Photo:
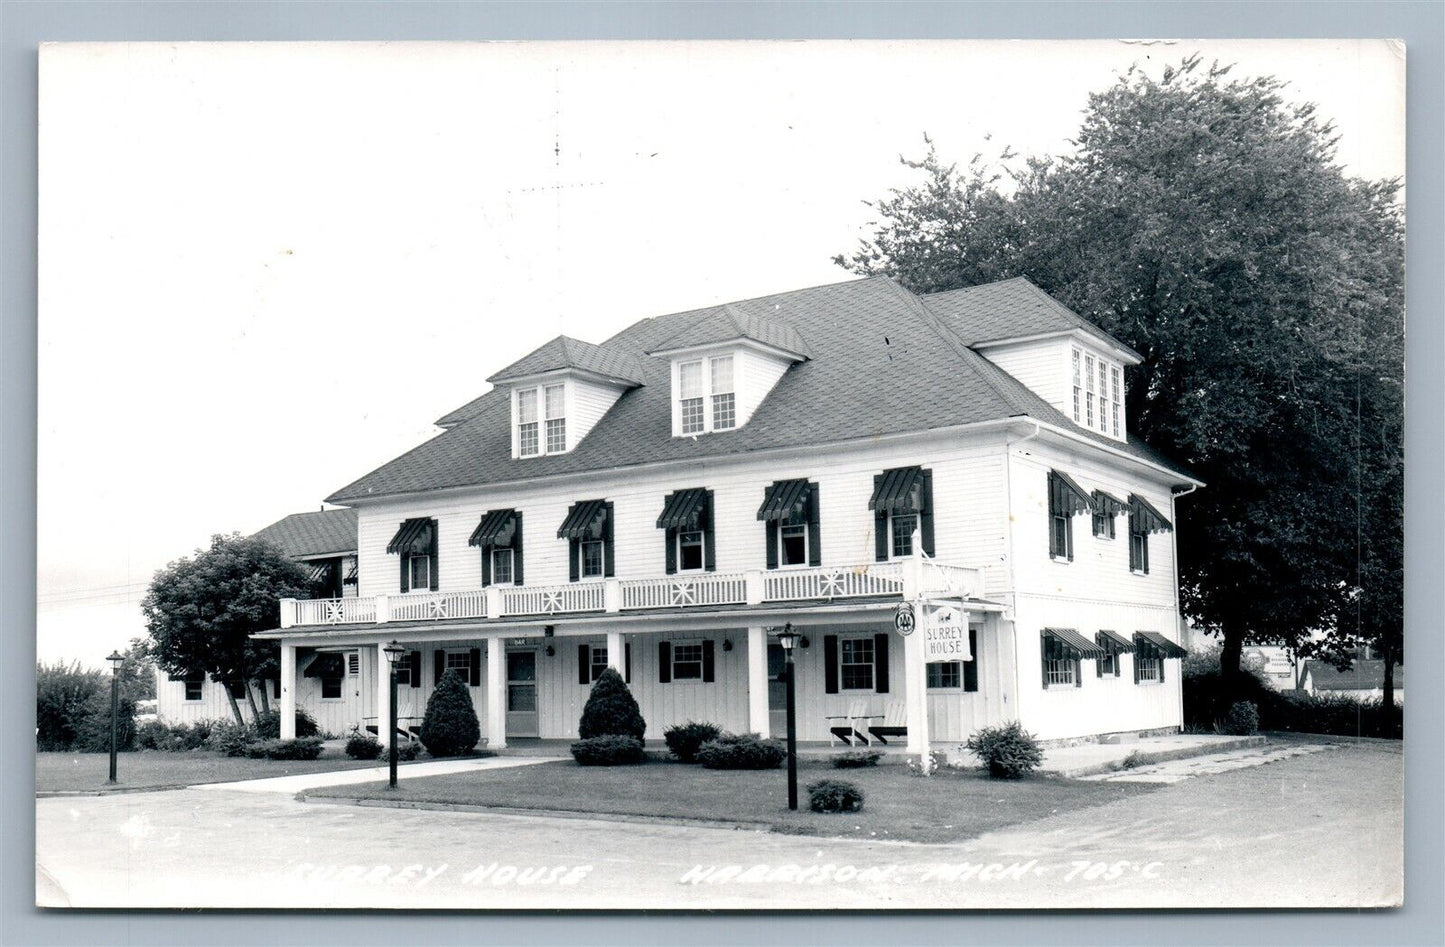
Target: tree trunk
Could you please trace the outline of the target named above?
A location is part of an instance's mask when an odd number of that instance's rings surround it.
[[[1384,664],[1383,691],[1383,704],[1387,709],[1394,707],[1394,677],[1393,673],[1394,663],[1394,650],[1387,642],[1382,649],[1382,656]]]
[[[1222,626],[1223,642],[1220,658],[1220,668],[1222,677],[1226,679],[1238,679],[1241,673],[1241,664],[1244,635],[1243,625],[1232,622],[1227,622]]]
[[[222,681],[221,683],[236,722],[238,726],[244,726],[245,722],[239,706],[229,685],[229,682]]]
[[[268,692],[267,681],[262,680],[257,682],[257,688],[260,694],[261,700],[261,706],[263,714],[270,714],[269,696]]]
[[[254,693],[251,684],[248,680],[245,684],[246,697],[252,714],[253,722],[258,721],[260,716],[255,699]]]

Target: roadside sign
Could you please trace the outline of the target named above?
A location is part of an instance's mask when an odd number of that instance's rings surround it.
[[[894,624],[897,631],[904,636],[910,635],[915,630],[915,617],[913,607],[910,603],[905,602],[898,605],[895,610]]]
[[[942,607],[925,611],[923,624],[924,630],[925,662],[972,661],[968,640],[968,626],[963,612],[957,608]]]

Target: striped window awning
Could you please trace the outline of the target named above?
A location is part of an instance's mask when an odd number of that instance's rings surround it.
[[[1059,628],[1046,628],[1042,630],[1044,635],[1056,639],[1072,657],[1083,659],[1096,659],[1107,656],[1108,652],[1103,648],[1083,636],[1073,629]]]
[[[388,545],[386,551],[389,554],[403,553],[410,554],[429,552],[432,538],[433,520],[429,518],[415,518],[404,521]]]
[[[1094,490],[1092,496],[1093,513],[1100,516],[1114,517],[1128,509],[1125,503],[1107,492],[1100,490]]]
[[[353,562],[346,574],[344,580],[347,583],[356,583],[359,579],[359,567],[357,563]]]
[[[1137,631],[1134,636],[1136,644],[1144,643],[1161,653],[1164,658],[1181,658],[1188,654],[1186,650],[1160,633],[1149,631]]]
[[[1148,533],[1168,531],[1172,531],[1172,525],[1169,520],[1146,500],[1137,494],[1131,494],[1129,502],[1130,522],[1131,530],[1140,533]]]
[[[1050,471],[1049,480],[1049,507],[1051,515],[1071,516],[1093,511],[1094,507],[1092,498],[1082,487],[1067,474],[1055,469]]]
[[[310,575],[309,577],[312,582],[324,582],[328,581],[334,564],[326,560],[321,562],[307,563],[310,567]]]
[[[807,509],[811,493],[809,481],[805,479],[777,481],[768,487],[764,500],[757,513],[758,520],[766,522],[790,520],[801,516]]]
[[[514,509],[492,510],[483,515],[479,524],[469,538],[468,545],[474,547],[485,547],[489,546],[508,547],[512,545],[516,527],[516,513]]]
[[[916,466],[885,471],[868,504],[870,510],[885,513],[922,513],[924,509],[923,473],[921,468]]]
[[[676,491],[667,498],[662,512],[657,521],[657,528],[695,530],[703,527],[706,518],[709,497],[707,489],[696,488]]]
[[[1125,636],[1110,630],[1101,630],[1096,636],[1098,644],[1109,652],[1116,653],[1133,653],[1136,649],[1134,642]]]
[[[577,503],[572,506],[557,533],[558,538],[567,539],[603,539],[607,507],[606,502],[602,500],[590,500]]]
[[[344,656],[338,652],[325,652],[316,654],[314,659],[304,669],[303,676],[307,678],[338,678],[346,676],[346,666]]]

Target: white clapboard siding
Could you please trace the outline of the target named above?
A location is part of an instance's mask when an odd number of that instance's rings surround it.
[[[762,353],[751,349],[738,349],[734,357],[734,379],[738,426],[744,426],[791,365],[791,359]]]
[[[157,672],[157,718],[167,724],[187,724],[205,720],[234,721],[234,715],[222,685],[217,684],[207,679],[202,683],[200,700],[185,700],[185,685],[183,681],[171,681],[165,672]],[[236,701],[244,719],[248,721],[252,719],[249,702],[242,698]],[[258,708],[262,705],[259,692],[255,697]],[[278,703],[272,700],[272,707]]]
[[[1072,417],[1072,381],[1070,355],[1071,340],[1067,338],[1053,338],[1021,343],[986,347],[980,350],[983,355],[1066,415]]]
[[[573,376],[567,380],[567,441],[569,450],[576,447],[626,390],[620,386]]]

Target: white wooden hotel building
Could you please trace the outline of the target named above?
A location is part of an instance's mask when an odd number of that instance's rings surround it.
[[[443,433],[327,498],[358,511],[356,596],[282,603],[280,627],[261,636],[281,645],[283,736],[298,705],[335,733],[389,717],[385,646],[395,640],[407,650],[396,709],[403,729],[417,726],[440,674],[455,667],[467,678],[488,746],[529,738],[573,738],[593,678],[610,664],[625,674],[654,740],[673,724],[706,720],[729,730],[782,733],[782,653],[773,636],[789,623],[805,637],[796,652],[799,739],[825,741],[842,716],[862,712],[858,733],[886,722],[939,741],[961,741],[979,727],[1017,719],[1043,740],[1181,727],[1174,501],[1202,484],[1128,435],[1123,385],[1139,356],[1023,279],[918,297],[887,278],[868,278],[643,320],[600,345],[559,337],[489,378],[493,389],[438,421]],[[924,664],[921,632],[906,638],[894,629],[896,606],[919,595],[955,610],[967,627],[968,660]],[[354,670],[355,686],[321,688],[338,667]]]

